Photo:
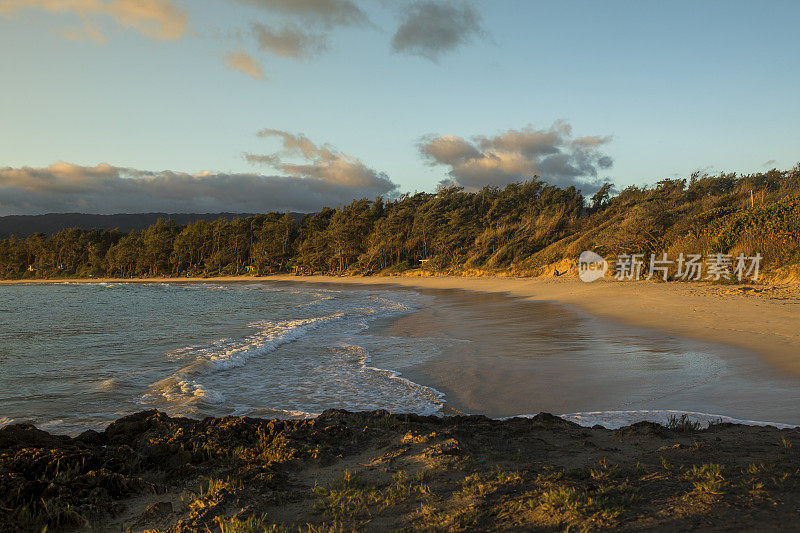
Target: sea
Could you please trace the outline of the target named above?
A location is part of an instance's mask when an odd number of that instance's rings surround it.
[[[481,349],[480,320],[463,335],[428,322],[425,335],[402,333],[390,324],[414,324],[432,310],[444,309],[443,296],[427,291],[376,286],[345,286],[279,282],[188,283],[76,283],[0,285],[0,426],[27,421],[46,431],[69,434],[103,427],[120,416],[156,408],[170,415],[197,418],[233,415],[272,418],[308,418],[334,407],[356,411],[383,409],[393,412],[439,415],[461,412],[484,415],[481,402],[458,405],[458,411],[449,407],[447,391],[458,387],[439,375],[453,373],[421,370],[446,357]],[[737,421],[736,412],[706,413],[699,404],[694,410],[655,409],[653,405],[640,405],[621,409],[583,410],[558,413],[580,424],[613,427],[644,419],[662,421],[689,411],[698,421]],[[563,408],[592,406],[591,398],[547,407]],[[581,337],[612,335],[595,327],[581,332]],[[539,403],[532,397],[530,412],[502,413],[507,416],[532,414]],[[659,357],[658,347],[648,346],[646,355],[650,361]],[[791,425],[794,420],[774,420],[766,411],[760,419]],[[603,360],[593,360],[590,371],[596,375]],[[570,344],[559,341],[559,351],[568,350]],[[667,358],[675,350],[665,347],[662,355]],[[460,295],[457,300],[462,307],[469,296]],[[790,391],[797,382],[780,385]],[[542,337],[541,349],[550,349]],[[529,345],[536,352],[535,337]]]

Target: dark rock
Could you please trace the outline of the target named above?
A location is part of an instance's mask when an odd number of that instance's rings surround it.
[[[535,424],[542,427],[551,428],[557,427],[562,428],[568,428],[581,429],[579,425],[552,414],[551,413],[541,412],[531,419]]]
[[[642,436],[657,436],[662,438],[666,438],[670,436],[669,430],[660,424],[646,421],[642,421],[629,426],[614,430],[614,434],[620,437],[635,436],[639,435]]]
[[[76,436],[75,441],[84,444],[88,446],[100,446],[104,444],[105,440],[104,435],[94,430],[88,430],[81,433],[77,438]]]
[[[58,448],[70,439],[67,437],[56,436],[38,429],[31,424],[13,424],[0,428],[0,449],[4,449],[16,447]]]

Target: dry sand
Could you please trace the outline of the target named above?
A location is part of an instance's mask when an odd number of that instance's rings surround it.
[[[548,301],[574,306],[583,311],[630,325],[652,328],[680,336],[739,347],[759,354],[769,363],[783,370],[800,375],[800,286],[793,284],[760,286],[720,285],[705,283],[689,283],[621,282],[602,280],[587,284],[575,278],[537,278],[426,276],[354,276],[350,277],[281,275],[262,277],[171,278],[46,280],[34,282],[178,282],[279,281],[376,285],[392,285],[433,289],[456,289],[470,291],[505,293],[531,300]],[[1,283],[30,283],[31,279],[0,282]]]

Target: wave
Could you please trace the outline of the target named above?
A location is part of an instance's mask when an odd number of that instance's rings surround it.
[[[120,383],[119,379],[115,378],[109,378],[99,382],[94,385],[94,389],[98,391],[107,392],[113,391],[119,387]]]
[[[169,402],[182,404],[199,402],[216,403],[223,401],[222,394],[209,390],[195,379],[201,375],[242,366],[251,358],[268,354],[285,344],[296,340],[319,326],[343,318],[345,313],[337,313],[332,315],[313,318],[278,321],[267,321],[250,324],[257,332],[242,339],[227,339],[221,340],[208,347],[187,347],[168,353],[168,357],[174,358],[192,356],[192,360],[172,375],[154,384],[148,397],[159,396]]]
[[[370,365],[371,359],[369,351],[360,346],[354,345],[340,345],[340,349],[354,353],[358,359],[358,363],[360,370],[381,375],[402,385],[410,390],[418,396],[422,397],[423,405],[419,405],[414,410],[415,414],[426,415],[435,415],[440,414],[444,406],[444,400],[445,394],[432,387],[422,385],[406,378],[398,371],[380,368]]]
[[[217,290],[226,291],[231,290],[232,286],[224,285],[217,285],[208,283],[206,284],[194,284],[184,285],[180,287],[186,290],[195,291],[206,291]]]
[[[241,407],[233,410],[232,416],[243,416],[270,419],[276,418],[281,419],[289,419],[302,420],[315,418],[322,413],[316,413],[293,409],[263,408],[254,408]]]
[[[348,356],[345,366],[337,367],[343,361],[333,354],[330,360],[325,350],[346,350],[340,341],[333,341],[329,335],[309,340],[312,351],[305,354],[290,354],[289,359],[267,362],[269,375],[260,377],[244,372],[231,393],[226,383],[228,377],[213,378],[211,374],[245,366],[251,358],[264,356],[320,327],[339,323],[333,330],[325,330],[334,337],[349,336],[364,330],[373,320],[410,311],[414,308],[397,300],[373,294],[348,292],[323,289],[272,288],[261,285],[242,285],[238,289],[297,294],[311,298],[300,306],[289,300],[284,309],[304,307],[303,313],[313,313],[312,318],[273,319],[246,324],[255,332],[242,338],[227,338],[208,344],[186,346],[167,352],[166,358],[176,361],[179,367],[167,377],[154,383],[138,399],[138,403],[152,405],[177,414],[190,416],[226,412],[241,394],[248,394],[255,400],[254,391],[265,389],[262,401],[269,406],[261,408],[257,399],[249,408],[237,407],[232,411],[252,416],[263,410],[266,416],[293,418],[314,416],[311,412],[339,404],[344,408],[370,409],[394,405],[397,398],[404,398],[409,407],[422,413],[433,414],[441,410],[442,393],[423,387],[401,377],[400,373],[369,366],[369,354],[364,350],[355,358]],[[313,375],[326,376],[324,380],[330,381],[324,391],[311,389],[306,393],[298,393]],[[214,290],[217,286],[199,284],[185,288]],[[387,387],[378,384],[387,380],[401,385],[408,393],[394,385]],[[365,378],[364,372],[370,372],[369,384],[357,384],[359,379]],[[292,370],[293,360],[301,364],[297,371]],[[377,393],[369,398],[373,384]],[[337,396],[337,389],[348,398]],[[415,389],[423,393],[412,393],[408,389]],[[390,387],[395,396],[387,395]],[[287,385],[296,382],[297,389]],[[328,402],[318,401],[325,396]]]

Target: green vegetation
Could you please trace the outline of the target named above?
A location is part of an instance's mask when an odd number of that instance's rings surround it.
[[[424,470],[414,475],[409,475],[406,471],[401,471],[393,475],[391,483],[384,485],[366,482],[358,474],[354,474],[348,471],[341,477],[326,487],[315,487],[313,493],[317,500],[316,510],[324,514],[337,519],[348,519],[369,517],[374,513],[379,513],[391,507],[426,498],[432,495],[431,490],[426,483],[427,476]]]
[[[299,220],[289,214],[271,213],[246,218],[201,220],[180,226],[163,219],[145,229],[126,234],[113,230],[65,230],[49,237],[38,233],[25,239],[11,238],[0,241],[0,278],[206,276],[264,274],[283,272],[343,274],[397,273],[416,268],[452,273],[503,271],[523,275],[535,274],[545,265],[576,258],[582,250],[594,250],[602,255],[666,253],[726,253],[763,254],[762,268],[775,268],[800,262],[800,164],[792,170],[743,175],[692,175],[689,180],[667,179],[650,188],[628,187],[612,198],[607,185],[588,202],[575,188],[561,189],[536,180],[468,193],[458,188],[444,188],[435,193],[407,194],[391,201],[362,199],[345,206],[324,209]]]
[[[687,414],[683,414],[679,417],[674,415],[670,415],[667,420],[666,427],[677,431],[696,431],[702,428],[702,424],[695,420],[692,420]]]

